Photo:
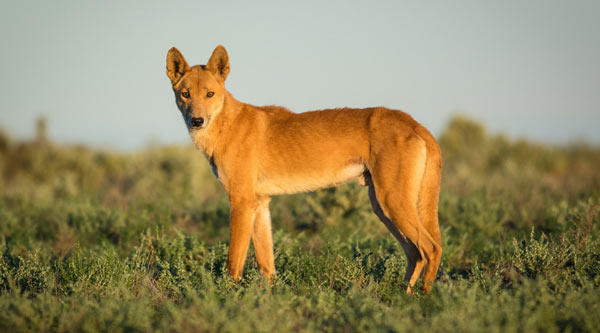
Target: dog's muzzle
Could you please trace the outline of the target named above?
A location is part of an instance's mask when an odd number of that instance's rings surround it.
[[[191,119],[191,123],[192,127],[202,127],[202,126],[204,123],[204,118],[200,117],[196,117],[198,118],[193,118]]]

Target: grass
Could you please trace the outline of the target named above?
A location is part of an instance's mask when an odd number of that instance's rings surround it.
[[[550,146],[488,134],[480,124],[458,117],[452,120],[439,138],[445,161],[440,210],[444,257],[432,294],[404,295],[402,282],[406,262],[401,248],[371,212],[366,189],[353,184],[306,194],[277,197],[272,200],[277,278],[271,287],[259,275],[251,252],[241,284],[234,283],[226,273],[229,210],[225,196],[201,155],[188,147],[159,147],[128,155],[38,142],[17,142],[0,132],[0,331],[205,331],[209,332],[338,331],[595,331],[600,325],[600,200],[600,149],[586,145]]]

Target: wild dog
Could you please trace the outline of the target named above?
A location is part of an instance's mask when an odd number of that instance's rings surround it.
[[[359,109],[347,108],[312,111],[297,114],[278,106],[254,106],[237,101],[225,88],[225,82],[231,68],[226,48],[218,45],[205,65],[190,66],[175,46],[168,51],[166,73],[171,82],[177,105],[182,115],[194,145],[204,154],[229,197],[230,207],[230,239],[227,269],[235,281],[240,280],[251,238],[259,269],[269,280],[275,275],[271,222],[269,208],[270,196],[310,191],[343,183],[355,179],[367,187],[373,211],[402,246],[407,258],[407,266],[404,280],[409,293],[423,271],[423,290],[430,291],[442,256],[441,237],[438,222],[438,201],[441,179],[441,151],[436,141],[429,131],[404,112],[380,107]]]

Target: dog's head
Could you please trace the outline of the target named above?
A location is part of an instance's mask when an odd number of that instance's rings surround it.
[[[179,50],[174,47],[169,50],[167,56],[167,75],[171,81],[176,100],[177,105],[183,116],[187,127],[190,132],[203,129],[209,125],[211,120],[220,112],[223,107],[226,91],[224,85],[226,78],[229,73],[230,69],[227,51],[223,46],[219,45],[214,50],[211,57],[206,65],[198,65],[190,67]]]

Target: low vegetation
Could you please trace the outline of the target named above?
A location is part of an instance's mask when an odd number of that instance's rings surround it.
[[[236,285],[226,273],[229,210],[226,198],[201,155],[189,147],[159,147],[129,154],[55,145],[47,141],[19,142],[0,132],[0,331],[202,331],[217,332],[331,331],[596,331],[600,325],[600,172],[600,149],[582,144],[550,146],[488,134],[481,125],[456,116],[439,137],[445,160],[440,215],[444,254],[436,284],[431,294],[404,295],[402,279],[406,262],[401,248],[371,212],[366,189],[354,184],[298,195],[277,197],[272,201],[277,277],[271,286],[258,275],[252,252],[249,256],[242,282]]]

